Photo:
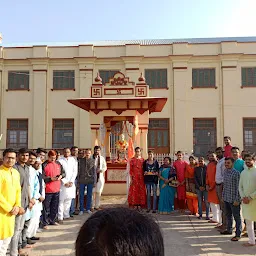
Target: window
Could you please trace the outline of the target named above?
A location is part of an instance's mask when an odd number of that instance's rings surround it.
[[[109,82],[109,79],[113,78],[116,73],[120,71],[118,70],[99,70],[99,74],[102,79],[102,84],[104,84],[104,85]]]
[[[192,87],[215,87],[215,69],[213,68],[211,69],[192,69]]]
[[[9,71],[8,74],[8,90],[29,90],[29,71]]]
[[[67,70],[65,71],[53,71],[53,89],[56,90],[75,89],[75,71],[73,70]]]
[[[193,151],[196,156],[207,156],[208,151],[213,151],[215,150],[217,146],[216,135],[216,119],[214,118],[194,118],[193,121]]]
[[[169,119],[151,119],[149,120],[148,133],[148,146],[149,150],[153,150],[156,153],[169,153],[170,151],[169,132]]]
[[[146,82],[149,86],[149,88],[167,88],[167,69],[145,69],[145,76]]]
[[[57,149],[61,149],[65,147],[72,147],[74,143],[74,119],[53,119],[53,133],[52,144],[52,148]]]
[[[249,151],[253,153],[254,152],[256,152],[256,118],[248,119],[250,118],[244,118],[243,122],[243,126],[244,142],[244,149]]]
[[[253,68],[242,68],[242,86],[256,86],[256,67],[251,67]]]
[[[6,147],[9,148],[19,149],[20,148],[27,148],[28,146],[28,120],[24,119],[8,119],[7,122],[7,140]]]

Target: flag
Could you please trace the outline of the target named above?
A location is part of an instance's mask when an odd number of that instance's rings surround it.
[[[128,159],[131,159],[134,155],[134,150],[133,139],[131,138],[129,138],[128,145]]]

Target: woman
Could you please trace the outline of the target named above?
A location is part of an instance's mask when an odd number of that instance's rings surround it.
[[[172,185],[172,181],[176,181],[176,173],[175,168],[171,166],[171,158],[169,157],[165,157],[164,160],[164,164],[161,166],[160,171],[159,177],[160,179],[159,184],[160,188],[159,209],[159,213],[162,214],[170,214],[174,209],[174,201],[176,190],[175,185]]]
[[[186,161],[183,160],[183,153],[180,151],[178,151],[176,155],[177,156],[177,160],[173,163],[175,164],[173,165],[176,170],[177,174],[178,185],[177,190],[178,206],[181,213],[183,213],[185,212],[186,204],[186,189],[185,182],[186,182],[185,178],[185,174],[186,166],[188,165]]]
[[[186,195],[188,208],[190,212],[191,215],[196,215],[198,211],[198,203],[197,196],[195,188],[194,171],[194,170],[197,165],[196,160],[194,156],[190,156],[189,159],[189,163],[186,167],[185,175],[186,181]]]
[[[154,160],[154,155],[152,151],[149,151],[148,154],[148,158],[144,163],[143,167],[144,173],[144,181],[146,186],[147,194],[147,212],[149,213],[151,210],[151,188],[153,191],[153,212],[151,213],[156,213],[157,205],[157,188],[158,182],[159,166],[158,162],[155,158]]]
[[[140,211],[141,211],[141,207],[146,205],[146,191],[145,187],[144,178],[143,166],[144,160],[141,156],[141,151],[140,147],[136,147],[135,150],[135,156],[131,159],[129,164],[130,170],[129,169],[130,177],[130,185],[129,190],[128,201],[129,205]]]

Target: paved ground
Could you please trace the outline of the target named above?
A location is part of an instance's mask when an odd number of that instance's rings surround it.
[[[246,241],[245,238],[238,242],[231,242],[230,237],[222,236],[217,231],[212,224],[199,220],[195,217],[185,216],[187,215],[181,216],[177,213],[168,216],[156,215],[157,220],[162,229],[164,235],[166,256],[191,256],[198,255],[202,256],[237,255],[256,255],[256,247],[246,248],[242,247],[242,243]],[[39,235],[41,239],[29,253],[33,256],[53,256],[74,255],[74,243],[78,231],[80,227],[86,219],[86,215],[82,216],[76,216],[74,220],[66,221],[64,225],[51,227],[51,229]],[[104,197],[104,206],[110,206],[117,201],[124,203],[125,199],[123,198],[114,198]]]

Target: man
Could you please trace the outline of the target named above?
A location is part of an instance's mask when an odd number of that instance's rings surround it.
[[[246,222],[247,231],[249,239],[248,243],[245,243],[244,246],[253,246],[255,245],[255,241],[254,224],[256,220],[256,174],[255,159],[255,155],[249,154],[245,154],[245,157],[244,155],[246,165],[244,170],[241,174],[239,185],[239,189],[240,195],[242,199],[242,208],[243,216]]]
[[[9,148],[9,149],[4,150],[3,155],[3,165],[0,166],[0,256],[5,256],[12,237],[14,233],[15,219],[16,215],[24,213],[24,210],[21,206],[21,195],[20,176],[19,172],[15,169],[13,167],[16,161],[16,154],[14,150]],[[17,252],[16,256],[19,254]]]
[[[64,156],[62,157],[58,160],[62,166],[64,170],[66,175],[64,179],[63,177],[61,181],[60,198],[58,212],[58,218],[59,224],[63,224],[63,219],[69,219],[70,217],[70,212],[71,202],[76,196],[76,189],[75,182],[77,175],[78,169],[77,165],[77,161],[71,156],[71,152],[70,148],[64,148]]]
[[[209,156],[209,162],[207,166],[206,182],[207,186],[208,196],[208,202],[210,203],[210,207],[213,215],[212,219],[208,222],[212,223],[222,224],[219,202],[216,191],[216,181],[215,183],[216,175],[216,169],[217,161],[216,154],[214,153],[210,153]]]
[[[36,151],[37,157],[39,157],[41,159],[42,163],[46,160],[46,157],[47,151],[42,148],[38,148]]]
[[[138,256],[136,255],[145,256],[164,256],[164,249],[163,236],[157,223],[148,214],[147,216],[128,208],[110,208],[98,212],[92,215],[84,224],[80,230],[77,238],[75,248],[77,256],[103,256],[107,255]]]
[[[240,151],[238,147],[232,147],[231,152],[232,152],[232,156],[234,160],[234,169],[240,172],[241,173],[244,169],[244,160],[240,158]]]
[[[36,153],[30,151],[29,156],[29,160],[28,164],[29,168],[29,173],[30,177],[29,178],[30,188],[30,192],[33,202],[34,200],[34,205],[30,205],[30,206],[26,213],[26,220],[29,220],[26,236],[27,236],[28,242],[33,241],[39,240],[39,238],[35,236],[38,228],[41,214],[42,206],[40,202],[40,200],[42,200],[40,192],[40,185],[39,180],[37,174],[37,170],[33,167],[37,164],[36,163],[40,165],[41,161],[39,157],[40,163],[37,162],[37,157]]]
[[[221,231],[221,234],[226,235],[230,235],[232,234],[233,222],[233,217],[234,217],[236,224],[236,232],[235,236],[230,240],[233,241],[239,241],[241,237],[242,228],[242,224],[240,212],[241,208],[240,205],[241,199],[239,193],[239,183],[240,175],[239,171],[238,171],[233,168],[234,160],[234,159],[230,157],[231,158],[225,158],[225,165],[226,169],[224,173],[223,192],[223,200],[225,205],[225,209],[227,221],[227,228],[225,231]]]
[[[209,215],[209,208],[208,197],[208,193],[206,189],[206,172],[207,166],[206,168],[205,162],[203,157],[200,157],[199,160],[199,166],[197,167],[195,167],[195,184],[196,190],[198,197],[198,207],[199,219],[202,219],[202,201],[204,201],[206,208],[206,220],[210,220]]]
[[[105,161],[104,157],[100,155],[101,151],[101,147],[99,146],[95,146],[94,149],[93,159],[95,160],[95,165],[97,176],[96,185],[94,189],[93,190],[93,197],[92,210],[96,209],[96,210],[100,209],[100,200],[101,194],[103,190],[105,181],[104,174],[107,169],[106,161]]]
[[[85,156],[85,151],[83,149],[79,149],[78,155],[78,159],[84,158]]]
[[[22,148],[18,151],[18,161],[14,168],[16,168],[20,174],[21,196],[21,205],[25,212],[27,211],[28,207],[34,204],[34,203],[33,199],[32,201],[30,196],[29,175],[29,168],[26,164],[28,161],[29,157],[29,153],[28,149]],[[24,253],[22,249],[27,248],[31,247],[27,245],[27,241],[25,233],[26,233],[27,226],[25,226],[26,215],[20,215],[20,214],[16,216],[15,225],[15,231],[10,244],[10,255],[13,256],[17,256],[19,251],[19,255]],[[31,245],[35,243],[31,241]]]
[[[224,145],[225,143],[224,150],[224,155],[225,159],[227,157],[232,157],[232,153],[231,151],[232,147],[231,142],[231,137],[227,136],[225,136],[224,139]]]
[[[74,218],[72,217],[75,215],[77,215],[76,210],[76,198],[73,198],[71,202],[70,213],[70,217]],[[79,150],[77,146],[73,146],[72,148],[71,146],[71,154],[73,158],[77,161],[78,157],[78,152]],[[75,186],[77,186],[77,179],[75,182]],[[76,191],[76,196],[78,193],[78,191]]]
[[[42,172],[44,181],[46,185],[45,188],[45,199],[43,203],[44,207],[43,216],[43,227],[44,229],[48,229],[48,225],[58,225],[57,221],[56,223],[59,203],[59,198],[61,183],[61,179],[66,177],[65,176],[65,172],[62,166],[59,162],[56,161],[56,153],[53,149],[48,152],[48,160],[43,163],[42,168]]]
[[[86,148],[85,153],[85,158],[79,158],[78,161],[78,178],[79,190],[80,210],[79,215],[82,215],[84,212],[84,197],[85,187],[87,187],[86,208],[86,213],[92,214],[91,210],[90,212],[92,200],[92,195],[93,187],[95,186],[97,177],[94,158],[93,160],[91,157],[91,150]]]
[[[222,147],[218,147],[215,151],[215,152],[217,156],[218,162],[216,166],[216,175],[215,179],[216,183],[216,190],[218,199],[220,203],[220,208],[222,216],[222,224],[217,226],[220,228],[220,232],[221,231],[226,229],[226,222],[227,224],[226,217],[224,203],[223,198],[222,200],[223,184],[225,168],[225,164],[224,151]]]

